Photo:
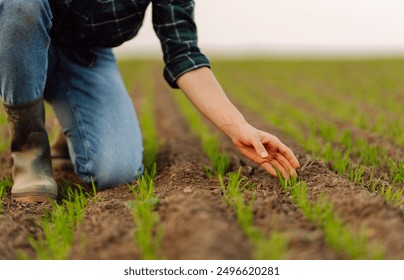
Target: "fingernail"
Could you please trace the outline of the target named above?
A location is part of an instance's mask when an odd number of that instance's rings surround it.
[[[268,157],[268,153],[266,152],[261,152],[261,154],[260,154],[262,158],[264,158]]]

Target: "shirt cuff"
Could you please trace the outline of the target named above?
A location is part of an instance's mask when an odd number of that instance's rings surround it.
[[[191,54],[181,55],[166,63],[164,71],[164,77],[168,84],[173,88],[179,88],[176,81],[179,77],[187,72],[198,68],[205,67],[210,67],[210,63],[207,57],[201,53]]]

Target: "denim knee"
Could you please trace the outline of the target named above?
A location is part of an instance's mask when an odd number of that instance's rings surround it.
[[[136,155],[126,158],[113,158],[109,152],[103,155],[98,154],[96,159],[91,159],[80,166],[75,167],[77,174],[89,183],[94,182],[97,190],[103,190],[121,185],[132,182],[134,180],[143,173],[142,156],[141,154]]]
[[[48,0],[32,0],[28,1],[24,0],[0,0],[0,27],[2,36],[7,36],[19,40],[23,40],[29,38],[32,30],[37,30],[38,26],[50,30],[52,23],[52,14]]]

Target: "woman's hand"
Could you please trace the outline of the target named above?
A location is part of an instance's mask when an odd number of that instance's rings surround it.
[[[259,130],[248,124],[235,128],[227,128],[234,144],[240,151],[241,153],[254,162],[262,166],[267,171],[277,178],[277,174],[275,168],[281,173],[284,178],[296,177],[296,171],[300,166],[298,161],[293,152],[276,137],[263,131]]]

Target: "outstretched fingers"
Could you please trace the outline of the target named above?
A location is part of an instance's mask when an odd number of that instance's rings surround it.
[[[241,141],[238,139],[232,141],[246,157],[259,164],[268,172],[275,177],[278,177],[277,170],[285,178],[291,178],[297,176],[296,169],[300,167],[299,163],[293,152],[276,137],[263,131],[254,130],[253,133],[249,133],[247,137]]]
[[[282,176],[286,178],[293,177],[297,175],[296,171],[300,166],[298,161],[292,150],[282,143],[278,138],[264,132],[260,135],[262,136],[262,141],[266,147],[266,149],[269,153],[269,157],[266,160],[281,172]]]

